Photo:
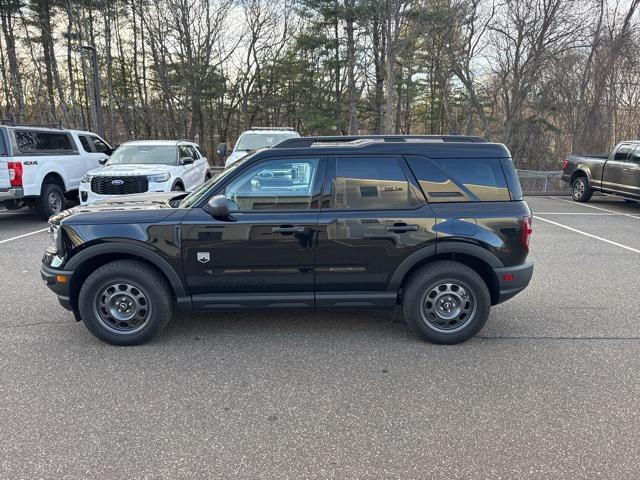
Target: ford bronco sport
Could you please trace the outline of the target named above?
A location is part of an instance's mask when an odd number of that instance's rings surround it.
[[[314,137],[287,140],[276,147],[249,155],[189,194],[164,193],[139,195],[68,210],[50,219],[51,245],[42,259],[41,276],[63,305],[98,338],[116,345],[140,344],[152,338],[169,322],[174,308],[211,311],[262,309],[402,308],[408,324],[423,338],[433,343],[454,344],[471,338],[485,325],[491,307],[520,293],[530,282],[534,266],[527,259],[532,220],[508,151],[503,145],[484,142],[472,137],[391,137],[364,138]]]

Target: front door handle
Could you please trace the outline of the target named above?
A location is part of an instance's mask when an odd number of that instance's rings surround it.
[[[303,233],[305,229],[301,226],[281,226],[279,227],[273,227],[272,230],[273,233],[279,233],[283,235],[291,235],[297,233]]]
[[[418,225],[412,224],[400,223],[396,223],[395,225],[389,226],[386,227],[386,231],[398,233],[403,233],[411,231],[418,231]]]

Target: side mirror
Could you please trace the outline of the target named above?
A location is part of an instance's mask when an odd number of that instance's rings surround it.
[[[181,165],[185,165],[192,164],[194,163],[194,159],[191,157],[185,157],[180,160]]]
[[[215,218],[222,219],[229,219],[232,203],[228,198],[223,195],[218,195],[211,198],[208,203],[208,210],[211,215]]]
[[[108,158],[103,158],[99,160],[98,159],[98,163],[101,165],[105,165],[108,160]]]
[[[226,143],[220,143],[218,146],[216,151],[219,156],[225,157],[227,154],[227,147]]]

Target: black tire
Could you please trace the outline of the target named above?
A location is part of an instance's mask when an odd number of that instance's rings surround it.
[[[57,214],[64,210],[65,204],[65,197],[62,189],[57,183],[45,183],[42,187],[41,194],[35,201],[35,209],[37,213],[43,220],[47,220],[52,216]]]
[[[162,331],[171,318],[173,305],[171,290],[166,280],[152,268],[136,260],[119,260],[104,265],[96,270],[86,279],[79,293],[78,306],[81,318],[88,330],[99,339],[111,344],[121,346],[138,345],[146,342]],[[127,303],[129,308],[125,309]]]
[[[491,304],[490,294],[486,284],[479,274],[465,265],[452,261],[437,261],[418,270],[410,278],[405,288],[402,303],[404,314],[409,326],[426,341],[438,344],[458,344],[475,336],[485,324],[489,316]]]
[[[185,189],[181,182],[177,182],[172,186],[171,191],[180,192],[186,191],[185,190]]]
[[[575,201],[580,202],[588,202],[592,196],[593,192],[590,186],[589,179],[585,176],[577,176],[572,182],[571,187],[571,191],[572,197]]]

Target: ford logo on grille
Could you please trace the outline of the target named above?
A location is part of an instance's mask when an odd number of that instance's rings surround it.
[[[125,183],[124,180],[120,179],[115,179],[111,181],[111,184],[115,186],[120,186],[124,184]]]

